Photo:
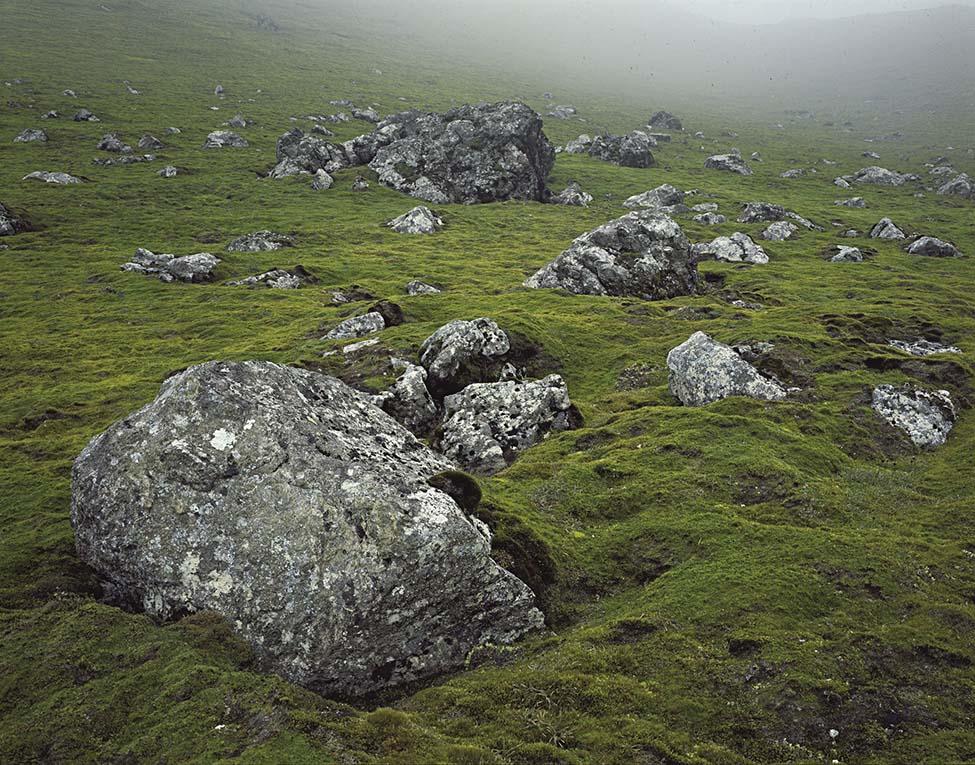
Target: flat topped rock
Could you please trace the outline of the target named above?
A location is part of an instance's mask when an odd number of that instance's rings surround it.
[[[708,169],[713,169],[735,173],[746,176],[751,176],[753,172],[749,166],[743,161],[740,155],[734,154],[720,154],[710,156],[705,160],[704,167]]]
[[[387,222],[386,226],[397,233],[414,234],[431,234],[443,229],[443,220],[426,206],[417,206],[411,210]]]
[[[773,401],[784,399],[787,392],[780,383],[764,376],[751,364],[745,360],[732,348],[714,340],[704,332],[696,332],[688,340],[671,350],[667,357],[667,365],[670,371],[669,382],[671,393],[684,404],[690,406],[699,406],[708,404],[730,396],[742,396]]]
[[[560,288],[576,294],[630,296],[646,299],[660,299],[692,294],[697,291],[698,275],[688,240],[678,224],[669,216],[649,211],[638,211],[622,216],[578,237],[564,252],[525,281],[525,286],[532,288]]]
[[[889,385],[880,385],[872,391],[872,408],[891,426],[903,431],[917,447],[933,448],[944,444],[956,418],[956,413],[948,391],[941,390],[933,391],[920,389],[910,385],[899,386]]]
[[[57,185],[70,185],[83,183],[81,179],[66,173],[60,172],[36,171],[24,176],[23,180],[35,180]]]
[[[508,644],[543,623],[528,587],[491,560],[490,534],[485,525],[467,515],[450,495],[430,484],[452,467],[361,394],[330,377],[264,362],[208,362],[167,379],[156,400],[92,440],[73,465],[72,516],[79,556],[98,572],[113,600],[164,619],[199,610],[219,612],[253,647],[264,664],[289,680],[327,694],[360,695],[430,677],[462,667],[470,651],[481,644]]]

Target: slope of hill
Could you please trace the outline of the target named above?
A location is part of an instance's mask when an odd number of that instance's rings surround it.
[[[424,36],[389,19],[381,29],[357,2],[324,13],[314,4],[123,0],[0,0],[4,31],[0,68],[0,201],[29,218],[35,230],[0,239],[0,523],[0,761],[62,763],[645,763],[941,763],[973,760],[975,583],[972,382],[975,326],[973,202],[933,194],[925,163],[944,154],[956,170],[975,174],[970,122],[840,103],[813,119],[767,110],[647,85],[612,90],[566,66],[560,74],[424,51]],[[259,671],[253,652],[214,615],[198,614],[164,624],[102,604],[99,582],[77,557],[69,519],[71,462],[92,436],[152,399],[171,372],[212,359],[261,359],[320,368],[378,390],[393,380],[385,356],[415,357],[421,341],[449,320],[487,316],[542,347],[565,378],[586,425],[548,438],[483,485],[480,514],[495,532],[494,556],[536,589],[548,628],[513,646],[475,652],[466,670],[396,694],[349,703],[325,698]],[[559,145],[583,131],[635,129],[656,109],[681,105],[686,130],[656,150],[657,167],[631,170],[579,155],[559,154],[549,184],[559,190],[574,178],[596,198],[587,209],[524,202],[438,206],[447,228],[431,238],[403,237],[382,226],[416,202],[375,182],[367,194],[350,191],[357,170],[340,171],[334,189],[316,194],[303,179],[266,180],[278,135],[345,98],[383,111],[520,97],[544,114],[543,87],[579,109],[579,120],[546,120],[545,131]],[[718,227],[678,218],[693,242],[740,230],[757,237],[765,225],[734,223],[742,203],[768,199],[823,225],[786,242],[765,242],[770,264],[701,263],[709,290],[699,295],[652,302],[523,289],[523,279],[559,254],[576,236],[624,213],[623,199],[663,183],[696,190],[729,218]],[[680,406],[668,390],[666,353],[699,329],[726,343],[773,342],[776,366],[805,392],[776,404],[737,398],[698,408]],[[945,446],[921,451],[882,424],[868,404],[874,385],[905,382],[950,390],[960,416]],[[378,354],[322,356],[342,345],[320,336],[351,309],[333,304],[329,291],[354,284],[403,306],[406,322],[383,332]],[[224,257],[214,284],[167,284],[118,270],[137,247],[184,254],[210,248]],[[967,258],[908,257],[898,242],[839,237],[848,228],[866,231],[881,217],[955,242]],[[100,137],[115,130],[131,141],[178,126],[152,163],[108,167],[92,164]],[[865,148],[893,169],[924,174],[918,184],[839,191],[830,180],[866,165]],[[292,291],[238,289],[220,283],[298,261],[318,276],[319,285]],[[264,228],[293,233],[299,244],[287,253],[224,253],[231,238]],[[704,158],[733,144],[764,157],[748,178],[703,169]],[[204,137],[239,112],[248,119],[246,150],[203,151]],[[885,343],[923,333],[962,347],[963,354],[913,358]],[[828,263],[826,248],[851,241],[871,252],[864,264]],[[38,169],[70,172],[90,182],[64,188],[20,179]],[[414,277],[442,283],[442,295],[407,296],[403,284]],[[47,144],[11,142],[29,126],[47,130]],[[371,129],[356,121],[330,126],[344,140]],[[857,193],[867,208],[835,207],[834,200]],[[91,108],[101,123],[71,121],[79,107]],[[189,171],[166,180],[156,173],[166,163]],[[785,180],[779,173],[800,165],[807,175]],[[897,141],[863,142],[900,131]]]

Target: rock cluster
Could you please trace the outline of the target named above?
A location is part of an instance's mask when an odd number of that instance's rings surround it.
[[[206,282],[213,280],[213,271],[220,262],[219,258],[206,252],[178,257],[170,254],[157,254],[143,248],[138,248],[130,262],[122,264],[121,270],[148,275],[155,275],[165,282],[181,281],[186,282]]]

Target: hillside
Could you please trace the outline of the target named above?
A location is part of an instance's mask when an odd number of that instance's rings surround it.
[[[564,61],[539,41],[537,67],[503,51],[539,34],[530,18],[490,55],[464,55],[464,41],[430,49],[430,27],[377,19],[367,5],[272,1],[0,0],[0,200],[33,229],[0,239],[0,763],[526,763],[679,765],[769,763],[946,763],[975,761],[975,580],[972,383],[975,325],[973,200],[936,194],[935,158],[975,177],[971,113],[970,9],[838,24],[752,30],[736,66],[725,68],[710,28],[670,79],[624,74],[607,86],[605,62]],[[259,360],[324,372],[372,393],[384,390],[399,376],[389,358],[418,360],[421,343],[449,321],[488,317],[534,350],[540,370],[562,376],[582,422],[521,452],[507,469],[476,479],[484,496],[473,513],[493,531],[492,559],[532,587],[546,626],[511,644],[481,647],[455,672],[363,697],[316,693],[273,674],[227,620],[206,611],[164,621],[107,604],[104,584],[79,556],[71,523],[71,464],[93,437],[152,401],[173,373],[204,362]],[[368,166],[339,168],[328,191],[312,191],[308,177],[267,179],[281,134],[348,107],[328,103],[341,98],[388,113],[518,99],[542,114],[547,139],[559,147],[584,132],[630,132],[661,108],[680,115],[685,129],[653,149],[653,168],[622,167],[585,154],[559,153],[547,183],[556,192],[575,179],[594,198],[586,208],[517,200],[479,204],[430,204],[445,226],[430,237],[398,234],[383,225],[421,202],[385,186]],[[745,231],[769,253],[767,265],[701,260],[699,292],[657,300],[525,288],[522,283],[585,233],[628,212],[623,200],[667,182],[728,217],[714,227],[674,213],[691,243]],[[762,367],[800,390],[777,402],[736,396],[702,406],[683,406],[669,388],[667,354],[699,330],[728,345],[774,344]],[[919,449],[870,408],[875,386],[909,384],[949,392],[958,416],[944,445]],[[763,78],[762,49],[809,77],[809,90],[754,106],[727,90],[682,90],[705,70],[750,84]],[[212,283],[169,283],[120,269],[140,246],[159,253],[213,253],[221,258]],[[325,333],[382,298],[402,307],[404,322],[373,335],[380,343],[349,354]],[[757,200],[779,204],[819,225],[783,242],[761,240],[767,222],[737,223],[743,205]],[[866,238],[885,215],[905,230],[954,242],[964,258],[909,256],[902,241]],[[920,19],[943,31],[955,84],[924,68],[931,51],[900,55]],[[151,162],[106,166],[96,144],[111,131],[133,144],[149,132],[164,143]],[[224,283],[299,263],[318,280],[299,289],[249,289]],[[836,188],[832,180],[875,164],[922,177],[903,185]],[[263,228],[291,235],[296,246],[273,252],[227,252],[228,242]],[[704,168],[705,158],[735,148],[762,156],[748,177]],[[624,49],[643,27],[590,27],[592,50]],[[245,148],[203,149],[207,136],[240,113]],[[918,358],[888,344],[922,337],[961,349]],[[337,143],[370,132],[374,125],[357,119],[327,125]],[[830,263],[826,251],[837,244],[854,244],[868,255],[862,263]],[[68,172],[85,182],[63,186],[21,179],[36,171]],[[404,286],[413,278],[444,287],[440,294],[408,295]],[[907,97],[863,103],[862,85]],[[47,142],[13,142],[27,127],[46,130]],[[338,304],[332,293],[358,290],[375,298]],[[576,106],[572,120],[546,116],[554,103]],[[824,40],[833,66],[813,82]],[[864,26],[876,31],[877,47],[856,45]],[[821,89],[831,83],[849,92],[831,102]],[[663,21],[645,47],[672,37]],[[99,123],[71,120],[81,107],[98,115]],[[905,109],[928,100],[938,115]],[[865,209],[833,202],[863,196]],[[816,114],[788,113],[796,100]],[[351,190],[361,172],[370,190]]]

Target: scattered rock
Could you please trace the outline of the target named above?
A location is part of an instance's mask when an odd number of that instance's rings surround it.
[[[730,396],[742,396],[773,401],[784,399],[787,392],[779,383],[760,374],[756,368],[746,361],[730,347],[714,340],[704,332],[696,332],[688,340],[670,351],[667,357],[667,364],[670,371],[669,383],[672,394],[684,404],[690,406],[699,406],[708,404]]]
[[[975,199],[975,183],[966,173],[961,173],[953,179],[947,182],[937,189],[937,193],[943,195],[954,195],[969,199]]]
[[[168,165],[161,169],[157,174],[165,178],[170,178],[175,177],[180,174],[180,170],[176,166]]]
[[[905,248],[908,254],[932,257],[961,257],[962,253],[952,244],[934,237],[928,236],[921,236]]]
[[[0,203],[0,236],[9,236],[30,230],[29,224],[2,203]]]
[[[682,124],[681,120],[671,113],[664,111],[658,111],[651,116],[648,125],[658,129],[679,131],[683,130]]]
[[[576,115],[577,111],[575,107],[570,105],[557,105],[550,110],[547,116],[549,116],[557,119],[566,120]]]
[[[59,119],[61,115],[57,110],[51,110],[41,115],[41,119]]]
[[[693,217],[693,221],[707,225],[717,225],[725,223],[728,219],[724,215],[712,212],[705,212]]]
[[[138,248],[130,262],[122,264],[121,270],[149,275],[156,275],[164,282],[182,281],[195,283],[212,281],[214,268],[220,263],[220,259],[207,252],[177,257],[170,254],[156,254],[144,248]]]
[[[414,280],[407,283],[405,288],[408,295],[415,296],[421,295],[438,294],[442,292],[440,288],[419,280]]]
[[[713,169],[737,173],[746,176],[751,176],[753,172],[738,154],[725,154],[721,155],[712,155],[705,160],[704,168]]]
[[[357,175],[350,189],[354,192],[362,192],[368,190],[370,186],[367,180],[361,175]]]
[[[806,174],[805,170],[801,168],[796,168],[785,171],[779,176],[786,179],[792,179],[802,177]]]
[[[835,247],[835,252],[829,258],[830,262],[842,262],[859,263],[865,260],[864,254],[859,248],[839,245]]]
[[[431,234],[441,230],[444,224],[441,218],[425,206],[417,206],[411,210],[387,222],[386,226],[398,233],[411,234]]]
[[[380,122],[381,118],[378,112],[370,108],[361,109],[357,108],[352,108],[352,118],[357,119],[375,124]]]
[[[28,128],[24,130],[14,138],[14,142],[22,143],[41,142],[48,142],[48,137],[45,130]]]
[[[237,129],[242,129],[247,128],[249,124],[248,121],[239,114],[237,114],[225,123],[226,126]]]
[[[314,191],[325,191],[332,187],[334,183],[334,178],[327,172],[323,169],[319,168],[313,175],[311,186]]]
[[[852,188],[852,187],[849,181],[842,177],[836,177],[833,182],[837,187],[844,189],[848,189]]]
[[[445,456],[473,473],[491,475],[505,468],[520,452],[544,439],[550,433],[578,427],[578,417],[571,403],[565,383],[559,375],[551,375],[541,380],[528,382],[510,381],[469,385],[459,392],[444,398],[444,418],[439,446]]]
[[[564,252],[525,281],[525,286],[532,288],[560,288],[576,294],[630,296],[651,300],[693,294],[697,291],[698,275],[688,240],[678,224],[670,217],[650,211],[635,211],[603,225],[578,237]]]
[[[872,395],[872,407],[889,425],[905,432],[914,444],[920,447],[934,448],[944,444],[956,418],[955,410],[948,392],[943,390],[931,391],[916,388],[910,385],[899,386],[889,385],[881,385],[874,389]]]
[[[607,135],[596,136],[589,149],[590,156],[625,167],[640,168],[647,168],[655,165],[655,160],[651,151],[652,145],[651,140],[647,134],[641,131],[633,131],[625,136]]]
[[[231,131],[219,130],[209,133],[205,142],[202,148],[206,149],[233,148],[245,148],[249,146],[248,142],[238,134]]]
[[[495,380],[511,345],[508,335],[491,319],[483,317],[473,320],[455,320],[441,327],[424,341],[420,348],[420,363],[428,372],[427,384],[432,393],[438,398],[461,390],[471,384]]]
[[[718,204],[714,203],[702,203],[694,205],[689,209],[695,212],[703,213],[706,212],[716,212],[719,208]]]
[[[357,285],[353,285],[343,290],[335,290],[331,291],[331,303],[338,305],[342,305],[354,302],[376,300],[375,296]]]
[[[114,166],[119,165],[123,166],[140,163],[150,162],[155,160],[155,155],[151,154],[138,155],[132,154],[120,154],[119,156],[108,158],[97,158],[93,160],[93,164],[101,166]]]
[[[146,150],[160,150],[164,148],[163,142],[154,136],[147,133],[141,137],[138,143],[139,148]]]
[[[911,341],[907,341],[894,339],[886,341],[888,345],[914,356],[924,357],[935,354],[944,353],[958,354],[962,353],[961,349],[938,342],[921,338]]]
[[[36,171],[24,176],[23,180],[36,180],[58,185],[65,185],[78,184],[83,183],[81,179],[63,172]]]
[[[167,135],[177,135],[182,133],[181,129],[177,127],[171,127],[166,128],[164,132]]]
[[[285,247],[294,247],[295,241],[292,236],[278,233],[267,230],[262,230],[236,238],[227,247],[228,252],[247,252],[251,253],[258,252],[275,251]]]
[[[225,91],[222,85],[219,84],[215,86],[214,91],[214,95],[219,96],[223,96]]]
[[[871,151],[863,151],[862,156],[866,158],[877,159],[879,160],[881,158],[879,154],[875,152]]]
[[[320,693],[352,697],[419,680],[461,667],[477,645],[509,643],[544,623],[527,586],[491,560],[490,532],[427,480],[453,468],[362,395],[333,378],[266,362],[209,362],[168,378],[156,400],[95,438],[74,463],[72,517],[79,556],[104,577],[112,599],[164,620],[202,609],[221,613],[273,670]]]
[[[83,108],[78,111],[73,117],[74,122],[100,122],[99,118],[94,115],[90,110]]]
[[[790,239],[798,232],[798,227],[794,224],[788,221],[777,221],[769,225],[760,235],[764,239],[770,241],[782,241]]]
[[[559,205],[570,206],[588,207],[588,205],[593,199],[592,195],[584,191],[578,182],[572,181],[564,190],[551,197],[550,203]]]
[[[567,142],[564,149],[567,154],[588,154],[593,143],[592,137],[587,134],[582,134],[576,138]]]
[[[868,203],[861,197],[853,197],[853,198],[842,200],[835,200],[833,205],[842,206],[853,208],[866,208]]]
[[[854,183],[862,183],[879,185],[898,186],[913,180],[917,180],[919,176],[907,174],[903,174],[884,168],[876,166],[871,166],[857,171],[849,180]]]
[[[370,312],[363,315],[351,317],[341,322],[326,334],[322,339],[344,339],[357,338],[386,329],[386,323],[381,314],[377,312]]]
[[[670,214],[686,210],[684,203],[684,193],[670,184],[664,184],[651,190],[630,197],[623,203],[626,208],[644,208]]]
[[[317,279],[301,265],[297,265],[291,270],[275,269],[238,280],[226,282],[226,286],[242,286],[258,288],[283,289],[297,289],[309,283],[317,283]]]
[[[709,243],[695,245],[693,249],[694,255],[699,258],[710,257],[720,261],[749,263],[754,264],[767,264],[769,260],[767,253],[746,234],[740,232],[736,232],[730,236],[724,236],[716,238]]]
[[[764,202],[751,202],[745,204],[742,212],[739,216],[737,220],[742,223],[771,222],[782,221],[788,217],[788,211],[782,206]]]
[[[110,133],[103,136],[101,140],[96,147],[99,150],[115,153],[131,154],[133,150],[131,146],[125,143],[117,133]]]
[[[885,217],[872,227],[869,233],[869,238],[890,239],[902,239],[906,238],[904,232],[898,227],[894,223],[890,218]]]

